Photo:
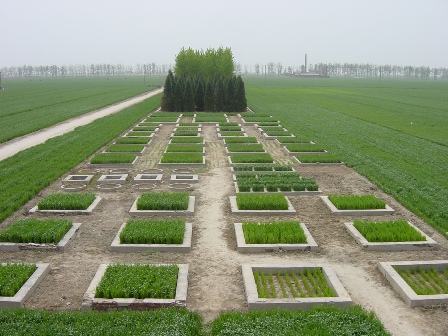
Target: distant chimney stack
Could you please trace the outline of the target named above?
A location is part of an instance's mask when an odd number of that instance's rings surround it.
[[[307,54],[305,54],[305,73],[307,73]]]

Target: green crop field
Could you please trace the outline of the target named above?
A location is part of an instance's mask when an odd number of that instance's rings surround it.
[[[45,78],[9,79],[3,80],[2,85],[6,90],[0,90],[0,143],[55,124],[62,121],[78,116],[153,89],[162,83],[162,77],[151,76],[147,78],[145,87],[142,77],[116,77],[110,76],[106,77]]]
[[[448,237],[448,142],[448,82],[442,81],[375,80],[359,79],[307,79],[276,77],[260,78],[245,78],[248,104],[256,114],[271,114],[275,119],[279,119],[294,134],[311,138],[341,158],[347,165],[366,177],[423,219],[443,234]]]

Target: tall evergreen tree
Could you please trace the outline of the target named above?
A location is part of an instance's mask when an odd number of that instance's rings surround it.
[[[214,89],[215,105],[215,111],[220,112],[224,111],[224,81],[222,78],[218,78],[215,85]]]
[[[226,92],[225,97],[225,111],[228,112],[232,112],[236,111],[236,91],[235,86],[236,82],[236,78],[234,75],[233,77],[228,79],[225,92]]]
[[[195,108],[196,111],[204,111],[205,88],[205,84],[202,77],[197,77],[194,100]]]
[[[170,69],[167,77],[165,81],[164,90],[164,96],[162,97],[161,104],[161,109],[164,111],[174,111],[173,102],[175,85],[175,81],[174,76],[171,70]]]
[[[195,109],[194,94],[193,88],[193,84],[191,80],[187,79],[185,83],[183,94],[183,111],[190,112],[194,111]]]
[[[212,81],[210,80],[211,81],[207,81],[204,98],[204,111],[215,111],[215,107],[214,90],[214,86]]]
[[[247,102],[245,92],[245,88],[244,83],[240,75],[238,75],[236,79],[235,101],[236,105],[236,111],[238,112],[242,112],[246,111],[247,107]]]
[[[183,112],[183,97],[184,85],[184,81],[182,77],[178,78],[176,78],[176,81],[173,98],[173,111],[179,112]]]

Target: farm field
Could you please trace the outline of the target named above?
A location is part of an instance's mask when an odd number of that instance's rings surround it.
[[[297,135],[310,137],[319,145],[324,147],[337,156],[350,167],[359,172],[425,220],[448,238],[448,156],[448,111],[447,82],[423,81],[403,81],[383,80],[380,85],[378,80],[348,79],[318,79],[268,78],[265,83],[262,78],[247,80],[248,105],[257,113],[268,113],[288,126],[288,130]]]
[[[123,100],[153,89],[157,85],[161,85],[162,81],[161,77],[147,76],[145,87],[142,77],[110,77],[58,78],[47,78],[3,79],[3,85],[6,89],[0,91],[0,143],[13,139],[55,124],[62,121],[75,117]]]
[[[218,139],[215,125],[203,125],[201,135],[205,142],[206,167],[193,169],[200,179],[187,190],[189,194],[196,197],[196,210],[187,220],[193,224],[192,247],[188,253],[150,251],[125,253],[111,252],[110,245],[122,224],[130,219],[129,210],[133,201],[144,192],[131,182],[133,176],[157,168],[175,124],[164,124],[154,135],[144,152],[132,168],[123,169],[131,176],[121,187],[112,192],[100,190],[96,181],[101,174],[110,174],[114,171],[103,167],[93,172],[94,177],[83,190],[101,196],[103,200],[91,215],[66,215],[69,219],[83,224],[65,252],[24,250],[17,253],[0,252],[2,262],[50,263],[52,270],[25,304],[26,312],[20,316],[20,323],[29,328],[36,319],[40,320],[36,327],[44,331],[46,321],[63,321],[68,315],[80,330],[97,314],[76,314],[83,302],[83,296],[99,265],[103,263],[132,264],[189,264],[187,307],[191,313],[179,318],[178,328],[196,335],[201,326],[197,312],[201,315],[205,323],[213,321],[208,327],[212,334],[234,334],[237,329],[248,333],[274,326],[275,334],[313,330],[317,334],[324,332],[317,321],[324,317],[329,334],[343,324],[347,333],[358,333],[362,330],[368,333],[403,335],[443,334],[448,331],[446,307],[410,309],[396,294],[378,270],[378,261],[446,259],[448,242],[420,218],[410,212],[394,199],[380,190],[375,185],[346,166],[301,167],[273,140],[266,140],[254,126],[244,126],[248,136],[257,140],[275,160],[276,165],[292,166],[301,176],[315,180],[324,194],[362,194],[373,193],[396,210],[396,214],[385,216],[387,220],[401,218],[412,222],[435,239],[441,245],[438,250],[377,253],[364,250],[348,233],[343,224],[350,218],[333,216],[317,195],[297,195],[288,197],[297,212],[292,214],[262,216],[256,213],[244,217],[244,221],[259,222],[272,222],[282,220],[304,222],[319,246],[316,252],[287,251],[242,254],[237,251],[234,223],[242,221],[242,216],[231,212],[228,197],[236,193],[223,141]],[[55,218],[48,215],[29,215],[26,211],[46,196],[55,193],[60,193],[64,182],[59,178],[66,174],[85,174],[89,160],[80,159],[100,152],[122,132],[143,118],[161,102],[156,97],[141,104],[83,127],[58,139],[61,145],[54,139],[42,145],[19,154],[7,160],[9,169],[5,175],[12,175],[14,166],[20,167],[20,187],[33,187],[20,193],[29,201],[16,212],[12,208],[0,225],[1,230],[14,221],[31,216]],[[382,323],[361,311],[359,306],[346,310],[317,308],[311,311],[312,318],[304,313],[247,313],[247,304],[241,270],[241,264],[326,264],[333,268],[355,304],[375,313]],[[139,322],[133,323],[135,317],[153,319],[153,314],[114,314],[101,314],[105,319],[98,319],[98,334],[120,322],[122,317],[135,326],[128,326],[133,333],[142,330]],[[163,181],[151,185],[152,190],[158,193],[170,191],[172,168],[163,169]],[[41,158],[37,173],[43,175],[34,186],[27,174],[35,157]],[[308,133],[315,142],[335,154],[332,147],[320,141],[320,131]],[[178,319],[173,314],[160,312],[161,327]],[[17,313],[0,314],[0,320],[6,326]],[[8,185],[9,195],[16,195],[12,177]],[[286,119],[277,117],[292,132],[293,124]],[[241,123],[241,119],[233,114],[228,121]],[[56,314],[43,313],[34,309],[55,310]],[[192,116],[185,116],[180,122],[192,122]],[[291,329],[283,330],[284,323],[291,324]],[[62,153],[69,153],[74,159],[69,159]],[[44,168],[55,166],[47,174]],[[115,323],[109,320],[110,316],[118,319]],[[230,310],[236,313],[222,313]],[[374,220],[385,219],[378,216]],[[276,107],[274,111],[283,111]]]

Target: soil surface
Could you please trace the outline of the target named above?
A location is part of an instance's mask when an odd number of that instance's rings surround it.
[[[390,220],[407,219],[438,242],[441,246],[436,250],[397,252],[370,252],[363,250],[349,234],[342,223],[354,220],[349,216],[338,216],[331,213],[317,195],[289,197],[297,213],[292,215],[272,216],[245,216],[231,214],[228,196],[236,195],[222,140],[218,140],[215,126],[202,126],[202,134],[206,140],[207,168],[194,168],[194,173],[199,174],[199,181],[192,185],[191,195],[196,196],[196,206],[194,215],[188,217],[193,224],[192,250],[188,253],[149,252],[143,253],[126,253],[110,252],[109,247],[122,223],[130,218],[128,212],[133,202],[141,193],[129,180],[120,190],[112,192],[101,192],[96,189],[96,180],[101,174],[109,173],[109,169],[101,169],[86,189],[104,198],[91,215],[64,216],[82,224],[75,238],[65,252],[25,251],[13,253],[0,252],[1,262],[50,262],[52,270],[25,304],[25,308],[37,308],[49,310],[79,310],[84,295],[100,263],[189,263],[189,281],[187,307],[200,313],[206,322],[215,318],[220,312],[232,310],[247,311],[247,307],[241,270],[241,264],[318,264],[331,266],[355,303],[375,312],[387,329],[395,335],[448,335],[448,311],[446,305],[427,308],[409,308],[393,289],[378,270],[378,261],[433,260],[448,259],[448,241],[432,228],[366,179],[345,166],[319,167],[300,167],[291,160],[274,140],[265,140],[254,126],[243,127],[249,136],[256,136],[278,163],[290,163],[305,177],[315,178],[325,196],[331,193],[351,193],[355,194],[372,193],[384,200],[396,211],[394,215],[366,217],[373,220]],[[281,219],[298,220],[304,222],[319,246],[318,252],[278,252],[243,254],[236,251],[236,241],[233,223],[244,221],[264,221]],[[174,125],[165,124],[160,129],[133,169],[129,170],[130,178],[151,168],[155,168],[167,144]],[[61,192],[61,179],[50,186],[11,217],[1,224],[1,228],[8,226],[12,221],[29,216],[27,212],[43,197],[51,193]],[[164,169],[163,181],[153,190],[168,191],[171,169]],[[87,168],[87,162],[73,169],[70,173],[77,173]],[[49,215],[36,214],[32,217],[45,218]],[[230,117],[230,121],[239,121],[238,117]],[[185,118],[181,121],[189,122],[192,118]]]
[[[44,129],[19,137],[7,142],[0,144],[0,161],[5,159],[21,151],[45,142],[46,141],[51,138],[62,135],[74,130],[77,127],[85,125],[90,123],[97,119],[101,118],[108,115],[113,114],[162,92],[163,92],[163,88],[154,90],[97,110],[88,113],[78,117],[73,118]]]

